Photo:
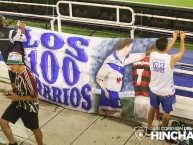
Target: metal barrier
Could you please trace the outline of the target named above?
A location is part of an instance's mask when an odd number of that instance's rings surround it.
[[[0,11],[0,14],[12,15],[16,16],[20,15],[21,16],[26,16],[38,18],[44,18],[51,19],[56,18],[56,16],[55,18],[53,14],[53,16],[42,15],[28,14],[24,13],[20,13],[5,11]],[[35,3],[30,3],[20,2],[6,1],[0,1],[0,3],[8,4],[23,5],[30,6],[28,5],[34,6],[49,7],[56,8],[56,5],[43,4]]]
[[[54,10],[56,9],[56,5],[45,4],[33,3],[20,2],[6,1],[0,1],[0,3],[8,4],[23,5],[30,6],[28,5],[33,6],[48,7],[54,8],[53,9],[53,14],[52,16],[46,15],[40,15],[32,14],[20,13],[14,12],[4,11],[0,11],[0,14],[4,14],[12,16],[18,16],[18,15],[22,17],[23,16],[27,16],[31,18],[39,18],[46,19],[50,19],[51,28],[54,32],[54,23],[55,19],[56,19],[58,18],[54,16]]]
[[[131,38],[134,38],[134,32],[136,29],[141,30],[153,31],[158,32],[173,33],[174,30],[161,29],[157,28],[147,27],[136,25],[134,25],[135,17],[136,16],[150,17],[163,19],[174,20],[182,21],[193,22],[193,20],[189,19],[178,18],[162,16],[154,15],[143,14],[139,13],[135,13],[132,8],[127,7],[110,5],[98,4],[89,3],[81,2],[64,1],[60,1],[55,5],[57,5],[56,10],[57,8],[57,13],[59,17],[58,21],[59,19],[68,20],[72,21],[89,23],[96,24],[101,24],[117,26],[128,28],[132,29],[131,30],[130,32],[131,34]],[[116,8],[117,10],[117,15],[116,22],[100,20],[93,19],[87,18],[73,17],[72,14],[72,5],[75,4],[89,6],[96,6],[105,7]],[[131,23],[127,23],[119,22],[119,9],[127,9],[131,11],[132,13],[132,21]],[[59,10],[59,6],[61,3],[65,3],[69,4],[69,10],[70,16],[64,16],[60,14]],[[193,37],[193,33],[192,32],[188,32],[187,31],[186,36],[190,36]],[[58,29],[61,30],[61,28]]]
[[[57,13],[59,17],[59,18],[67,20],[82,22],[98,24],[110,25],[117,26],[126,27],[134,25],[135,20],[134,11],[133,9],[129,7],[119,6],[112,5],[98,4],[90,3],[80,2],[64,1],[59,1],[56,5]],[[115,8],[116,10],[116,19],[115,23],[114,21],[103,20],[99,19],[83,18],[77,17],[73,17],[72,12],[72,6],[73,4],[80,5],[89,6],[100,7],[111,8]],[[120,9],[128,10],[130,11],[132,15],[130,16],[132,17],[131,22],[127,23],[123,22],[120,22]],[[65,16],[61,15],[59,9],[59,5],[63,3],[64,4],[69,4],[69,11],[70,15],[69,16]],[[131,36],[131,38],[134,38],[134,36]],[[59,29],[61,29],[60,26]]]
[[[95,24],[101,24],[111,26],[115,26],[127,28],[131,29],[131,38],[134,38],[134,31],[137,30],[142,30],[158,32],[171,33],[169,34],[173,33],[173,30],[156,28],[157,27],[148,27],[137,25],[135,25],[135,18],[136,16],[149,17],[162,19],[173,20],[184,21],[193,23],[193,21],[192,19],[188,19],[172,17],[163,16],[153,15],[149,14],[135,13],[132,8],[127,7],[123,6],[107,5],[102,4],[98,4],[83,2],[63,1],[58,1],[56,5],[43,4],[35,3],[15,2],[9,1],[0,1],[0,3],[10,4],[21,5],[28,5],[46,7],[52,7],[53,9],[53,16],[43,15],[28,14],[24,13],[20,13],[4,11],[0,11],[0,14],[12,15],[16,16],[20,15],[21,16],[26,16],[45,19],[51,19],[51,22],[50,20],[52,30],[54,30],[54,23],[56,19],[58,22],[58,31],[61,32],[61,20],[67,20],[71,21],[88,23]],[[72,14],[73,9],[72,5],[77,5],[90,6],[99,7],[112,8],[116,9],[117,16],[115,22],[98,19],[84,18],[78,17],[74,17]],[[120,22],[119,11],[121,9],[125,9],[131,11],[132,16],[132,20],[130,23]],[[60,10],[59,5],[63,3],[68,4],[69,4],[69,16],[65,16],[60,14]],[[187,36],[193,37],[193,32],[187,32],[186,35]],[[54,11],[56,9],[58,17],[54,16]]]
[[[100,4],[96,4],[84,2],[80,2],[64,1],[60,1],[55,5],[57,5],[56,7],[58,16],[63,19],[68,20],[80,22],[90,23],[99,24],[112,25],[117,26],[130,28],[131,30],[131,38],[134,38],[134,30],[138,29],[141,30],[145,30],[158,32],[173,33],[173,30],[169,30],[156,28],[140,26],[134,25],[135,17],[136,16],[150,17],[163,19],[172,20],[184,21],[189,22],[193,22],[193,20],[192,19],[188,19],[172,17],[163,16],[153,15],[147,14],[135,13],[132,8],[128,7],[120,6],[108,5]],[[117,13],[116,22],[100,20],[96,19],[85,18],[75,17],[72,16],[72,5],[75,4],[87,6],[97,6],[104,7],[115,8],[117,9]],[[127,9],[131,11],[132,13],[132,22],[128,23],[124,23],[119,21],[119,9]],[[60,14],[59,10],[59,6],[62,2],[63,3],[69,4],[69,10],[70,16],[64,16]],[[188,33],[190,32],[186,33],[186,36],[193,36],[193,33]],[[59,18],[58,20],[60,20]]]

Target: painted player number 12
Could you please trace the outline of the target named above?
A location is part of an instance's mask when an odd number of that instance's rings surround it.
[[[137,83],[138,85],[141,84],[142,78],[142,74],[144,70],[145,69],[137,69],[138,78],[137,79]]]

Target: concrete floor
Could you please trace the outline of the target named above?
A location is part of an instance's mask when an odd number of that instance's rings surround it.
[[[158,141],[152,140],[148,137],[146,137],[142,140],[138,139],[134,132],[134,128],[141,124],[136,121],[130,121],[122,120],[117,118],[100,116],[101,115],[90,114],[77,111],[70,110],[59,106],[54,105],[44,101],[40,101],[40,105],[39,118],[40,126],[43,133],[44,144],[47,145],[141,145],[156,145],[154,144],[161,145],[167,145],[167,143],[163,141]],[[15,125],[11,124],[14,136],[20,145],[36,145],[35,139],[31,131],[27,129],[23,126],[23,124],[20,119]],[[12,102],[4,97],[3,93],[0,93],[0,116],[4,112],[5,108]],[[0,145],[6,144],[8,142],[0,129]],[[142,123],[145,125],[147,123]]]
[[[129,121],[113,117],[105,117],[101,115],[91,114],[72,110],[59,106],[50,103],[40,99],[39,121],[40,127],[43,133],[43,139],[45,145],[143,145],[167,145],[166,141],[161,141],[151,140],[150,137],[146,137],[141,141],[135,134],[134,128],[140,125],[147,126],[147,123],[134,119]],[[11,124],[10,125],[13,131],[14,136],[17,141],[19,145],[36,145],[35,139],[33,134],[29,129],[25,128],[21,120],[19,120],[15,125]],[[12,102],[5,98],[3,91],[10,90],[11,88],[10,84],[0,82],[0,115],[2,115],[7,106]],[[8,143],[0,128],[0,145],[4,145]],[[158,122],[154,121],[154,125],[157,126]]]

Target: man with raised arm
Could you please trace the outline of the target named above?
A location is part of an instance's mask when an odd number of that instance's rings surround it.
[[[148,117],[148,124],[147,135],[151,134],[152,129],[151,129],[155,113],[155,109],[158,109],[160,104],[162,105],[163,111],[162,125],[163,127],[167,126],[168,121],[170,118],[170,112],[173,111],[172,105],[175,98],[175,90],[173,80],[173,71],[175,63],[177,62],[183,57],[185,49],[184,45],[185,33],[183,32],[175,31],[173,34],[173,39],[168,45],[168,41],[167,37],[162,37],[156,40],[156,43],[157,51],[151,53],[150,58],[150,62],[151,78],[149,86],[150,86],[150,102],[151,106],[149,110]],[[176,41],[177,37],[180,33],[180,38],[181,40],[179,52],[172,55],[169,55],[168,53],[172,47],[171,47],[174,43]]]
[[[11,52],[17,52],[21,54],[22,56],[22,61],[24,62],[25,51],[24,50],[22,43],[23,42],[27,41],[25,34],[25,30],[26,24],[23,22],[18,22],[14,29],[9,27],[8,24],[9,26],[7,19],[3,16],[0,15],[0,51],[2,55],[3,59],[5,63],[7,62],[8,54]],[[14,73],[10,70],[8,70],[9,76],[11,83],[13,91],[14,91],[15,85],[15,73]]]

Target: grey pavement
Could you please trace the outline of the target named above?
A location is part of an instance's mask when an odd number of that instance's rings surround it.
[[[40,127],[43,133],[43,139],[45,145],[143,145],[167,145],[166,141],[161,141],[151,140],[150,137],[145,137],[142,141],[135,135],[134,128],[140,125],[146,126],[147,123],[139,121],[135,119],[131,120],[123,120],[118,118],[112,117],[106,117],[99,115],[95,114],[91,114],[67,109],[63,107],[52,104],[43,100],[40,100],[40,104],[39,117]],[[31,131],[24,127],[22,122],[20,119],[15,125],[11,124],[10,125],[13,131],[13,134],[15,138],[20,145],[34,145],[36,144],[34,136]],[[6,99],[2,92],[0,92],[0,114],[1,116],[5,109],[11,102],[10,100]],[[0,145],[7,144],[7,141],[0,128]],[[11,86],[2,86],[7,89]]]

